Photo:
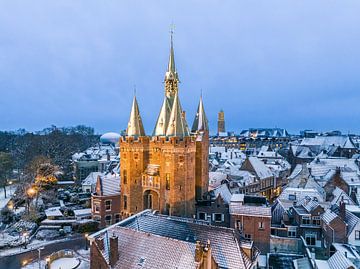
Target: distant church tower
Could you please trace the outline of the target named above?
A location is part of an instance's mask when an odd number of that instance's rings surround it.
[[[224,112],[225,111],[221,110],[220,111],[218,114],[218,134],[221,133],[225,132],[225,121]]]
[[[205,113],[202,98],[200,99],[196,116],[190,133],[184,112],[182,109],[178,92],[179,79],[175,64],[172,33],[171,40],[169,61],[164,81],[165,87],[165,92],[162,104],[152,135],[148,137],[145,133],[136,97],[134,96],[126,135],[120,138],[121,196],[121,213],[126,217],[145,209],[157,210],[163,214],[192,217],[195,213],[195,201],[202,199],[203,194],[208,191],[208,156],[209,136],[208,123]]]

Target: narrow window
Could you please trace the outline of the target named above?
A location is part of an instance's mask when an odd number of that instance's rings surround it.
[[[105,203],[105,210],[107,211],[111,211],[111,200],[106,200]]]
[[[123,170],[123,184],[127,184],[127,170]]]
[[[125,194],[123,197],[123,206],[124,210],[127,210],[127,197]]]
[[[170,174],[168,173],[166,173],[166,190],[170,190]]]
[[[112,220],[112,216],[111,215],[107,215],[106,214],[105,219],[106,226],[108,226],[112,224],[111,222]]]

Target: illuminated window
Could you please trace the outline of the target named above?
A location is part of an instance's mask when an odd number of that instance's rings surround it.
[[[127,171],[125,170],[123,170],[123,184],[127,184]]]

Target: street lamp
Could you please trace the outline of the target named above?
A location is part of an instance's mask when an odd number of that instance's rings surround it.
[[[48,257],[44,260],[46,261],[46,266],[45,267],[46,269],[50,268],[50,257]]]
[[[27,197],[27,201],[28,213],[30,213],[30,198],[34,197],[36,193],[36,189],[35,189],[32,187],[28,188],[26,191]]]
[[[36,190],[32,187],[30,187],[27,191],[28,196],[31,197],[32,197],[36,194]]]
[[[85,233],[85,250],[88,250],[88,242],[87,244],[89,234],[87,233]]]
[[[43,248],[45,247],[41,247],[39,248],[38,249],[38,261],[39,269],[41,269],[41,250],[45,249]]]
[[[26,232],[23,233],[24,241],[24,247],[26,250],[27,246],[27,241],[28,233]]]

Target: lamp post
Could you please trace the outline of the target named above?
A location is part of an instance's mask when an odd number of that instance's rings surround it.
[[[27,249],[27,241],[28,233],[26,232],[23,233],[24,241],[24,248]]]
[[[45,268],[48,269],[50,268],[50,257],[47,257],[46,260],[46,264]]]
[[[85,233],[85,250],[88,250],[88,245],[87,240],[88,242],[88,235],[89,237],[88,233]]]
[[[26,192],[27,196],[27,200],[28,214],[30,213],[30,198],[34,197],[35,193],[36,195],[36,190],[32,187],[31,187],[27,189]]]
[[[43,248],[45,247],[41,247],[39,248],[38,249],[38,261],[39,269],[41,269],[41,250],[45,249]]]

